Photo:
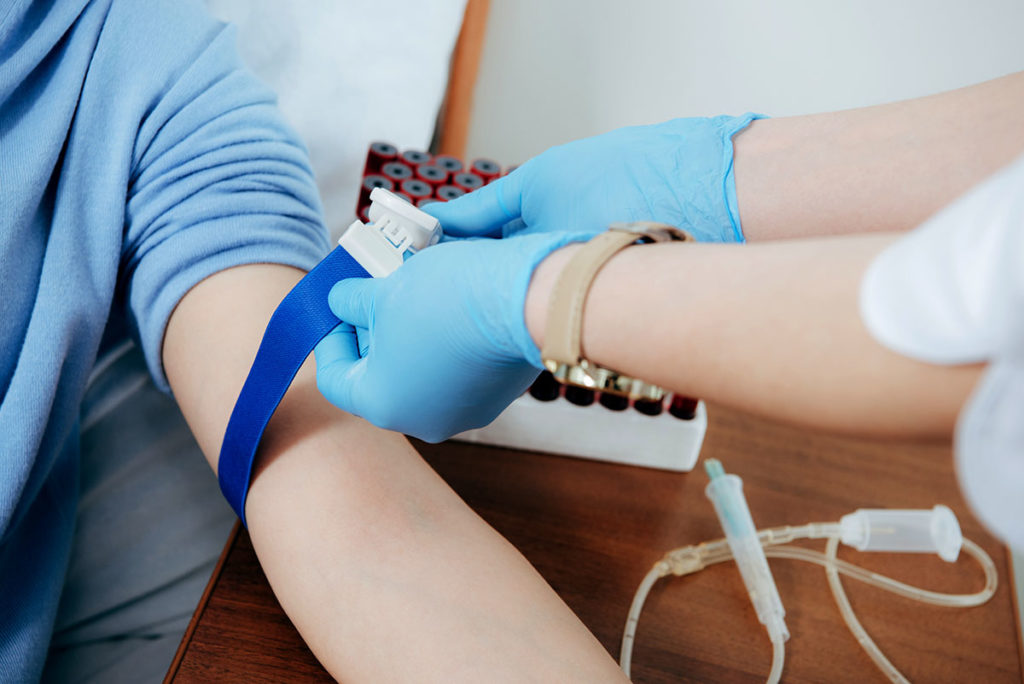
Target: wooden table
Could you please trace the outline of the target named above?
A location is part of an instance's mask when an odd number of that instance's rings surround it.
[[[959,518],[965,536],[977,541],[996,561],[1000,583],[996,595],[984,607],[948,609],[913,602],[850,580],[844,582],[859,618],[887,656],[913,682],[1021,682],[1022,668],[1018,622],[1013,604],[1009,555],[971,516],[955,485],[949,445],[879,442],[833,437],[773,423],[713,406],[703,456],[721,458],[727,471],[740,475],[758,528],[815,521],[833,521],[860,507],[930,508],[937,503],[949,504]],[[707,480],[702,470],[681,474],[455,443],[415,444],[426,459],[478,513],[520,549],[616,658],[626,613],[639,580],[666,550],[722,536],[704,490]],[[752,609],[734,564],[721,564],[687,577],[662,579],[651,592],[639,623],[632,670],[635,682],[761,682],[770,666],[770,644]],[[235,528],[166,679],[176,683],[220,681],[330,682],[278,605],[264,577],[246,533]],[[771,560],[791,635],[786,650],[784,682],[886,682],[841,621],[821,567],[796,561]],[[932,556],[865,554],[842,548],[839,556],[896,578],[939,591],[974,592],[982,586],[982,572],[969,557],[950,565]]]

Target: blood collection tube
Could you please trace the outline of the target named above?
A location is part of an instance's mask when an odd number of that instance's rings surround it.
[[[483,186],[485,181],[475,173],[468,173],[464,172],[455,174],[454,175],[451,183],[467,192],[470,192]]]
[[[418,199],[415,201],[415,205],[417,208],[421,208],[429,204],[438,202],[439,200],[432,196]]]
[[[463,169],[463,163],[458,158],[448,155],[438,155],[433,159],[433,164],[439,166],[449,173],[449,175],[461,172]]]
[[[471,163],[470,168],[471,172],[481,177],[485,184],[490,183],[501,175],[501,166],[496,162],[492,160],[484,158],[478,158]]]
[[[422,164],[429,164],[432,158],[429,153],[413,149],[402,152],[399,160],[414,168]]]
[[[677,394],[672,397],[668,411],[674,417],[684,420],[692,420],[696,415],[698,400],[693,398],[682,396]]]
[[[413,174],[411,167],[403,163],[397,162],[390,162],[383,165],[381,169],[381,174],[389,179],[396,185],[411,178]]]
[[[453,200],[465,194],[465,191],[453,185],[442,185],[436,189],[436,196],[439,201],[448,201]]]
[[[549,371],[543,371],[534,382],[529,389],[530,395],[540,401],[551,401],[557,399],[560,394],[562,386]]]
[[[368,212],[370,206],[367,206],[360,209],[358,213],[358,217],[363,223],[367,224],[371,223]]]
[[[589,406],[595,401],[595,391],[590,389],[573,385],[566,385],[564,395],[567,401],[580,406]]]
[[[444,184],[447,180],[449,176],[448,172],[439,166],[432,164],[423,164],[416,167],[416,177],[421,180],[429,184],[435,188]]]
[[[663,409],[663,402],[660,400],[654,400],[638,399],[634,401],[634,408],[645,415],[656,416],[662,413]]]
[[[426,198],[430,198],[433,194],[433,188],[427,183],[423,181],[415,179],[409,179],[402,182],[400,186],[401,191],[407,195],[417,200]]]
[[[388,143],[378,141],[370,144],[368,151],[363,175],[379,174],[383,164],[396,160],[398,156],[398,151],[396,147]]]
[[[394,183],[386,177],[381,175],[369,175],[363,178],[356,210],[357,215],[365,208],[370,205],[370,194],[374,188],[383,188],[390,191],[394,189]]]
[[[605,392],[602,392],[599,397],[599,403],[603,406],[614,411],[622,411],[628,408],[629,404],[629,400],[627,396]]]

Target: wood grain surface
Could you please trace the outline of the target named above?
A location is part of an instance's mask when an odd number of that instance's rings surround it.
[[[949,445],[881,442],[830,436],[774,423],[713,406],[703,456],[721,458],[727,471],[739,474],[757,527],[832,521],[860,507],[929,508],[940,502],[953,508],[966,535],[987,550],[996,562],[1000,585],[991,602],[976,609],[950,609],[916,603],[846,579],[844,583],[860,620],[892,662],[914,682],[1020,682],[1022,673],[1007,551],[970,515],[956,487]],[[426,459],[483,518],[519,548],[616,658],[626,614],[635,588],[650,566],[670,549],[722,536],[704,490],[707,480],[702,470],[681,474],[456,443],[415,444]],[[687,577],[662,579],[652,590],[639,623],[632,670],[635,682],[763,682],[770,667],[770,647],[733,564],[721,564]],[[330,682],[283,613],[261,571],[245,531],[233,537],[167,677],[168,682]],[[885,682],[841,621],[821,567],[796,561],[770,560],[792,636],[787,644],[783,682]],[[863,553],[841,548],[840,557],[904,581],[939,591],[974,592],[984,584],[981,570],[967,556],[950,565],[932,556]]]

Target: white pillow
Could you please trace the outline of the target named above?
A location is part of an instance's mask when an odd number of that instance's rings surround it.
[[[390,142],[401,148],[426,149],[430,142],[447,84],[451,54],[460,29],[466,0],[398,0],[367,2],[327,0],[206,0],[212,15],[239,26],[240,49],[247,64],[278,93],[281,110],[307,144],[323,201],[327,225],[334,239],[353,219],[367,144],[378,139]]]

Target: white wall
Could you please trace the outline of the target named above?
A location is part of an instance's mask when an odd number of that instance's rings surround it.
[[[962,86],[1024,69],[1024,3],[1019,0],[724,0],[492,0],[466,156],[488,156],[504,163],[518,163],[552,145],[629,124],[654,122],[672,117],[758,111],[777,116],[854,107],[917,96]]]

